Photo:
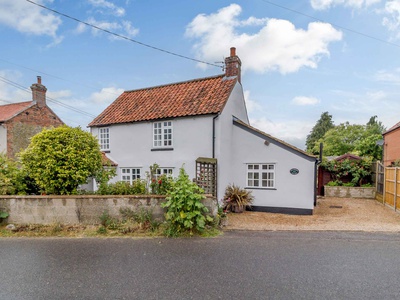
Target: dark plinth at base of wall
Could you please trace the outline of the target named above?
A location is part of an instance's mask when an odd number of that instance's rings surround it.
[[[290,208],[280,207],[273,207],[255,206],[250,207],[252,208],[247,208],[247,210],[251,211],[264,212],[279,213],[293,215],[312,215],[313,213],[313,209]]]

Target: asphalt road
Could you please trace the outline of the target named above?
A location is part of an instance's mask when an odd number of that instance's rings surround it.
[[[191,299],[400,299],[400,234],[392,234],[312,232],[228,232],[218,238],[166,239],[102,239],[92,238],[78,239],[56,238],[0,238],[0,299]]]

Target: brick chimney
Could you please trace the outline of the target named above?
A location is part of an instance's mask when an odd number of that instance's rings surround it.
[[[226,73],[225,73],[227,77],[236,76],[237,76],[239,84],[240,82],[241,84],[241,62],[240,58],[236,55],[236,48],[231,46],[230,51],[230,56],[226,58],[225,59],[225,65]]]
[[[39,106],[37,107],[42,107],[46,106],[46,93],[47,89],[41,82],[41,76],[37,76],[37,83],[31,85],[32,95],[32,101],[37,102],[35,103]]]

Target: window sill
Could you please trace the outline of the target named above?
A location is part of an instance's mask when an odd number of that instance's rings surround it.
[[[260,187],[245,187],[245,189],[252,190],[277,190],[277,188]]]
[[[101,150],[101,152],[106,153],[110,153],[112,151],[108,150]]]
[[[173,148],[152,148],[151,151],[172,151],[175,149]]]

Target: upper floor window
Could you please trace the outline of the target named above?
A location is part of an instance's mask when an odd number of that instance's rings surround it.
[[[100,148],[102,151],[111,149],[110,148],[110,137],[109,128],[107,127],[103,128],[99,128],[99,136]]]
[[[172,147],[172,121],[165,121],[161,122],[157,122],[153,123],[153,147],[157,148],[164,147],[164,148],[168,147]]]
[[[247,164],[247,187],[266,188],[275,188],[275,164]]]
[[[142,178],[141,177],[141,169],[139,168],[121,168],[121,180],[125,182],[129,182],[131,185],[134,180]]]

